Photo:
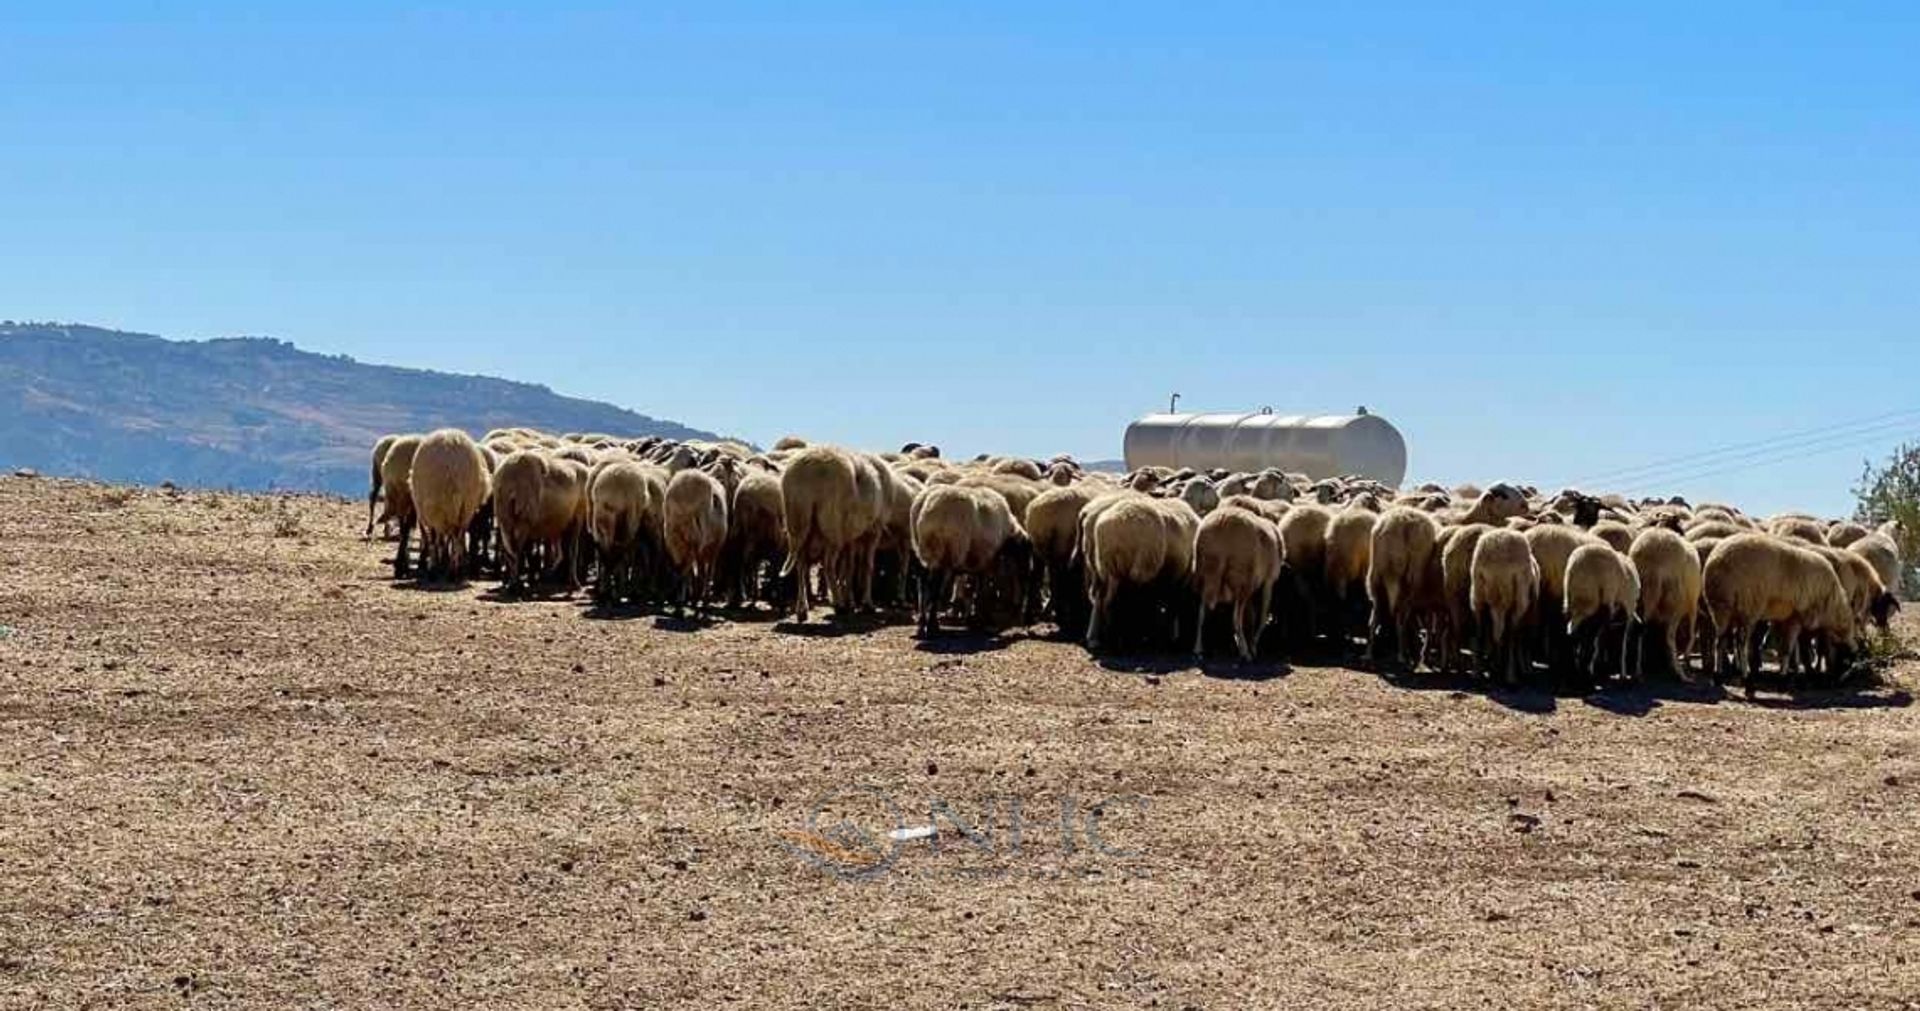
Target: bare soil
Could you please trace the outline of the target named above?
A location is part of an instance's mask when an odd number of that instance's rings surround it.
[[[584,600],[499,601],[489,584],[425,590],[385,578],[392,545],[360,540],[365,506],[338,500],[159,491],[10,477],[0,482],[0,1007],[883,1007],[1920,1007],[1920,722],[1910,694],[1920,667],[1906,661],[1871,688],[1750,702],[1685,686],[1561,698],[1327,667],[1191,663],[1175,656],[1100,659],[1045,637],[952,635],[921,645],[906,626],[792,629],[762,612],[699,625],[639,614],[594,615]],[[935,838],[891,843],[885,832],[932,822]]]

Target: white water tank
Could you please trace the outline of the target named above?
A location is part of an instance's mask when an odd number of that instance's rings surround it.
[[[1267,411],[1243,413],[1159,413],[1147,415],[1127,426],[1123,453],[1129,470],[1147,466],[1252,472],[1271,467],[1317,479],[1357,474],[1398,489],[1406,474],[1407,454],[1404,438],[1386,419],[1363,411],[1352,415],[1312,416],[1280,415]]]

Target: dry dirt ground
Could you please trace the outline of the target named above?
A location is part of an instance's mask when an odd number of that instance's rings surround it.
[[[1920,731],[1910,662],[1873,690],[1756,703],[1680,690],[1581,697],[1500,696],[1334,668],[1196,668],[1171,658],[1097,662],[1075,646],[1034,638],[952,638],[925,649],[901,626],[838,634],[741,618],[698,629],[648,616],[594,618],[577,599],[505,604],[485,585],[431,593],[383,578],[391,546],[360,541],[363,507],[338,501],[182,493],[0,477],[0,805],[0,1006],[345,1008],[878,1007],[1920,1007]],[[935,838],[891,843],[886,831],[929,823]]]

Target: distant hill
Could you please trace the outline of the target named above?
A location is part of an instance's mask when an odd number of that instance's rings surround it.
[[[375,365],[302,351],[285,341],[251,337],[184,342],[81,325],[0,322],[0,466],[134,483],[174,482],[184,486],[318,490],[364,495],[370,446],[380,434],[455,426],[478,434],[496,426],[526,425],[547,430],[712,439],[717,435],[603,403],[561,396],[542,386],[486,377]]]

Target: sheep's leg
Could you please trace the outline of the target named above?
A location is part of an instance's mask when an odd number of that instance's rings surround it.
[[[1088,650],[1096,650],[1100,648],[1104,619],[1112,597],[1113,587],[1110,581],[1104,577],[1094,576],[1088,580],[1089,600],[1091,611],[1086,636],[1086,642]]]
[[[1254,655],[1258,654],[1263,636],[1267,626],[1274,582],[1270,580],[1263,584],[1257,610],[1252,619],[1253,628],[1251,648]]]
[[[380,490],[376,486],[369,494],[367,499],[368,505],[368,520],[363,539],[371,539],[375,518],[376,504]]]
[[[1246,633],[1246,611],[1250,605],[1249,599],[1235,602],[1233,609],[1234,634],[1236,646],[1243,661],[1248,662],[1252,661],[1253,655],[1249,645]]]
[[[1734,672],[1742,679],[1746,696],[1751,699],[1755,692],[1750,652],[1750,648],[1755,632],[1754,622],[1742,622],[1734,638],[1735,653],[1733,657]]]
[[[400,530],[398,544],[394,564],[394,572],[396,580],[404,578],[409,574],[409,542],[413,527],[412,520],[404,518],[400,522]]]
[[[1631,615],[1627,615],[1620,637],[1620,665],[1619,676],[1624,680],[1630,680],[1636,683],[1640,680],[1638,669],[1631,676],[1627,670],[1628,641],[1634,631],[1635,623]]]
[[[1203,596],[1198,606],[1198,614],[1196,620],[1196,631],[1193,648],[1193,654],[1197,660],[1204,659],[1204,648],[1203,644],[1204,626],[1207,613],[1207,603]]]

